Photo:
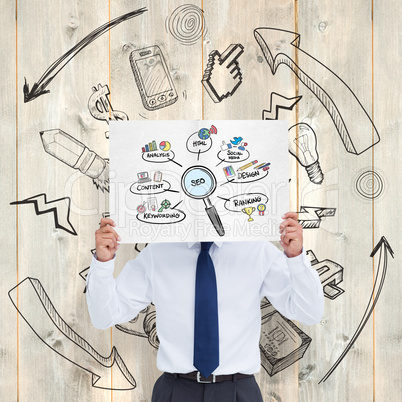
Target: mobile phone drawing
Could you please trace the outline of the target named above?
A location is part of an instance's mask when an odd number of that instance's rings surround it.
[[[170,75],[161,49],[157,45],[132,51],[130,55],[130,62],[137,86],[139,90],[143,105],[148,110],[153,111],[170,105],[176,102],[178,98],[172,79]]]

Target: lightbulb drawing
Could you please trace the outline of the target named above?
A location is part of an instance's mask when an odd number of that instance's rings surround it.
[[[305,123],[299,123],[289,128],[292,140],[289,141],[289,151],[299,162],[306,170],[310,181],[316,184],[321,184],[323,180],[323,174],[318,160],[319,158],[317,151],[317,140],[316,135],[312,127]]]

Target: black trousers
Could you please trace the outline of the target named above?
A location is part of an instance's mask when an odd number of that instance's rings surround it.
[[[235,381],[225,381],[218,383],[206,384],[202,384],[190,379],[177,378],[173,375],[165,372],[155,383],[152,396],[152,402],[263,402],[262,396],[258,385],[255,380],[254,376],[249,378],[238,379]]]

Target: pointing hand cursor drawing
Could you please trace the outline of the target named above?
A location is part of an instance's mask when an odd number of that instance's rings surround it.
[[[231,44],[221,55],[216,49],[210,53],[202,82],[203,85],[215,103],[221,102],[224,99],[234,94],[234,93],[242,82],[242,74],[237,60],[244,51],[244,47],[240,44]]]

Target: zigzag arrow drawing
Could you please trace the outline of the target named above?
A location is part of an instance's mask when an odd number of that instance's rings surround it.
[[[106,357],[101,355],[83,338],[70,327],[57,312],[50,299],[38,279],[27,277],[7,293],[16,309],[32,330],[44,343],[61,356],[84,370],[92,374],[92,387],[103,389],[124,390],[130,390],[136,388],[136,381],[128,369],[114,345],[110,355]],[[63,353],[54,347],[49,337],[44,339],[41,334],[48,334],[53,333],[62,334],[62,342],[67,341],[73,342],[76,345],[72,348],[66,347],[62,349]],[[113,370],[113,388],[111,387],[110,368],[116,365],[118,369]],[[18,305],[17,302],[17,287],[18,289]],[[88,355],[91,359],[90,363],[88,360]]]
[[[347,151],[359,155],[380,141],[379,134],[370,117],[352,90],[340,77],[319,61],[300,48],[300,35],[294,32],[271,28],[258,28],[254,30],[255,39],[258,43],[273,74],[275,74],[279,64],[285,64],[296,74],[298,78],[318,99],[328,112],[336,128]],[[291,58],[292,51],[297,51],[297,63]]]
[[[69,219],[71,199],[69,197],[65,197],[47,202],[46,194],[42,193],[28,198],[20,201],[16,201],[9,203],[12,205],[34,204],[35,212],[38,215],[49,213],[53,213],[56,228],[60,228],[73,235],[77,235],[77,234]],[[51,207],[49,206],[54,205]]]
[[[33,84],[31,91],[25,77],[25,83],[23,87],[24,99],[24,103],[31,101],[42,95],[51,92],[45,89],[62,69],[82,50],[88,45],[110,29],[124,21],[142,14],[148,9],[142,8],[132,12],[122,15],[99,27],[85,37],[76,45],[64,54],[51,65],[45,72],[38,81]]]
[[[336,212],[336,208],[314,207],[305,206],[301,206],[298,215],[298,220],[302,227],[306,229],[315,228],[319,228],[321,221],[323,217],[330,217],[334,216]]]
[[[280,109],[292,111],[295,105],[301,100],[302,96],[298,96],[290,98],[284,96],[275,92],[271,92],[270,99],[270,110],[263,110],[262,119],[265,120],[277,120],[279,117],[279,111]]]

